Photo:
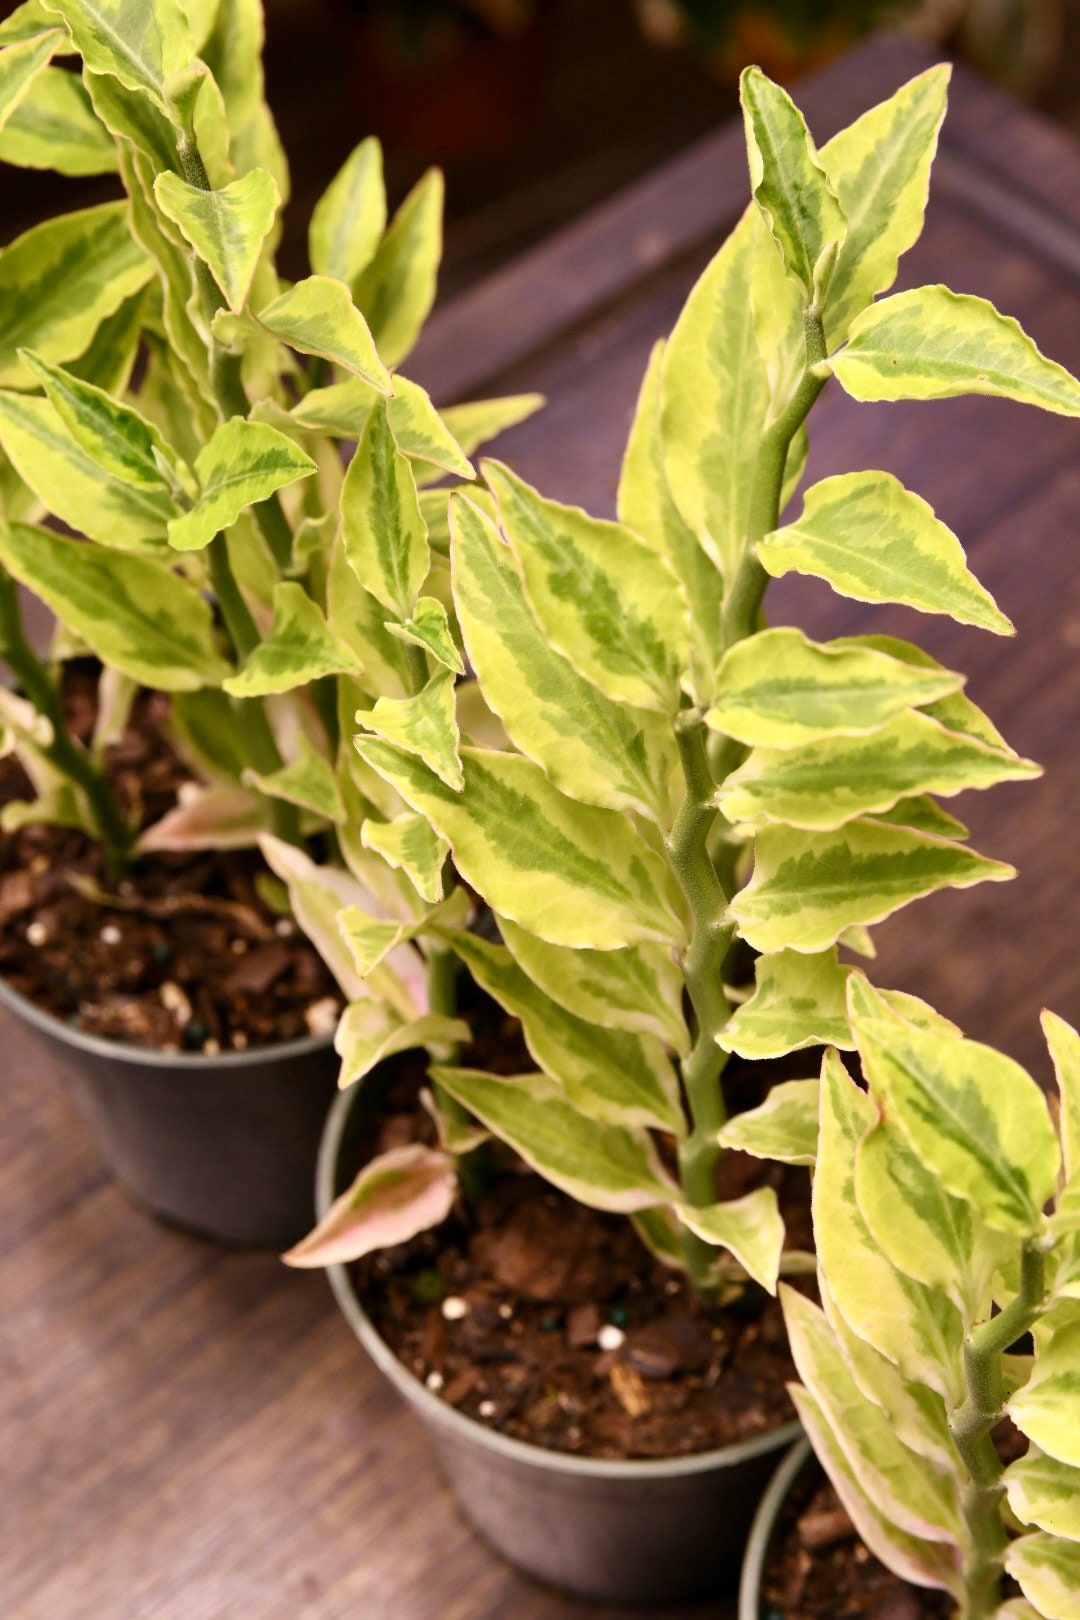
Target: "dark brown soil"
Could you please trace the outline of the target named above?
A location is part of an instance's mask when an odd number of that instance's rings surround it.
[[[956,1610],[947,1594],[916,1589],[892,1574],[863,1546],[831,1487],[809,1470],[789,1497],[763,1580],[763,1620],[878,1620],[944,1620]]]
[[[343,998],[318,955],[290,918],[275,913],[257,891],[255,880],[267,871],[258,850],[154,855],[138,860],[119,883],[109,876],[100,846],[76,829],[30,824],[0,839],[0,974],[12,988],[68,1024],[98,1036],[165,1051],[239,1050],[334,1030]],[[123,739],[109,750],[107,768],[122,805],[140,828],[152,823],[173,806],[190,773],[162,734],[168,698],[150,693],[140,695]],[[90,664],[67,665],[65,693],[72,731],[84,741],[92,734],[96,710],[96,669]],[[33,790],[17,760],[0,759],[0,804],[33,797]],[[106,893],[107,898],[90,898],[72,886],[73,878]]]
[[[376,1327],[407,1368],[450,1405],[498,1432],[554,1450],[604,1458],[656,1458],[688,1455],[767,1432],[794,1416],[784,1385],[794,1377],[779,1305],[755,1288],[724,1308],[705,1306],[681,1276],[645,1249],[629,1220],[588,1210],[553,1189],[502,1148],[488,1160],[483,1192],[469,1210],[405,1245],[367,1257],[355,1267],[359,1291]],[[809,1174],[729,1154],[719,1196],[736,1196],[769,1179],[779,1192],[792,1248],[810,1248]],[[406,1065],[387,1096],[373,1152],[431,1136],[430,1120],[415,1104],[423,1073]],[[531,1066],[513,1020],[503,1019],[495,1062],[488,1037],[462,1060],[512,1073]]]

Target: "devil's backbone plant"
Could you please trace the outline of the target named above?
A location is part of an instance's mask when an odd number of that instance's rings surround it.
[[[20,752],[39,791],[31,806],[7,807],[6,825],[30,816],[75,822],[102,839],[117,867],[147,851],[250,845],[265,834],[267,857],[290,888],[298,920],[324,946],[348,996],[376,999],[410,1022],[427,1011],[424,965],[409,945],[367,983],[326,939],[335,913],[351,900],[405,923],[441,892],[439,842],[361,762],[350,742],[356,711],[439,712],[462,665],[449,628],[445,496],[427,488],[443,478],[472,480],[471,449],[537,407],[536,397],[475,403],[442,413],[399,371],[432,305],[441,250],[442,177],[429,171],[389,220],[379,144],[369,138],[355,149],[316,207],[308,230],[312,273],[291,286],[274,269],[288,170],[263,93],[261,0],[29,0],[0,26],[0,159],[70,174],[116,174],[119,199],[45,221],[0,252],[0,645],[23,691],[1,695],[6,741]],[[173,736],[203,785],[138,841],[109,792],[100,757],[139,684],[170,693]],[[98,745],[88,752],[64,731],[58,665],[33,653],[19,623],[16,580],[44,600],[62,626],[57,657],[89,649],[104,665]],[[329,847],[339,864],[321,870],[309,856]],[[81,76],[62,60],[81,57]]]
[[[742,80],[753,202],[692,293],[672,336],[652,354],[623,464],[615,523],[545,499],[498,462],[484,466],[488,493],[451,499],[453,605],[482,699],[504,729],[490,744],[461,747],[449,702],[435,731],[396,738],[361,715],[360,757],[436,831],[497,920],[500,943],[459,931],[446,938],[484,990],[519,1019],[538,1072],[508,1077],[446,1064],[433,1071],[445,1093],[555,1185],[594,1207],[632,1213],[645,1237],[708,1290],[725,1274],[775,1285],[783,1235],[775,1194],[766,1186],[735,1202],[717,1202],[717,1161],[726,1146],[770,1157],[773,1145],[806,1122],[806,1091],[785,1084],[751,1114],[728,1119],[722,1076],[729,1054],[760,1061],[824,1043],[851,1048],[840,946],[873,954],[866,928],[932,890],[1010,877],[1011,870],[967,849],[964,829],[934,798],[1033,774],[962,691],[964,679],[909,642],[867,634],[816,644],[795,628],[764,628],[762,608],[768,577],[803,572],[862,602],[896,602],[1007,636],[1013,628],[968,569],[959,541],[921,498],[884,471],[858,471],[815,483],[790,522],[779,518],[805,464],[807,415],[831,378],[857,400],[933,399],[975,391],[1080,415],[1080,385],[985,301],[930,285],[877,301],[922,227],[930,167],[945,106],[947,68],[931,69],[817,151],[791,99],[755,69]],[[398,1238],[445,1213],[454,1198],[454,1159],[411,1148],[367,1169],[294,1261],[312,1264]],[[657,1138],[674,1142],[677,1176],[666,1169]]]
[[[820,1135],[813,1202],[822,1307],[783,1289],[791,1345],[802,1382],[793,1395],[816,1452],[867,1546],[903,1579],[952,1594],[962,1620],[1077,1620],[1080,1603],[1080,1036],[1054,1013],[1042,1016],[1060,1090],[1052,1109],[1032,1077],[1005,1055],[970,1040],[924,1006],[901,1016],[856,974],[848,984],[850,1019],[869,1092],[852,1081],[835,1049],[826,1054],[820,1085]],[[1018,1583],[1025,1597],[1006,1600],[1005,1573]],[[1003,1439],[1012,1459],[1006,1467],[995,1441]],[[1010,1442],[1003,1419],[1020,1431]]]

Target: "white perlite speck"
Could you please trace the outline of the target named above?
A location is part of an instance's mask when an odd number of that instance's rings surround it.
[[[623,1345],[626,1336],[622,1329],[614,1324],[609,1323],[602,1326],[597,1334],[597,1342],[601,1350],[608,1352],[617,1350]]]
[[[468,1314],[469,1306],[465,1299],[455,1296],[450,1296],[443,1300],[441,1307],[441,1313],[446,1321],[458,1321],[462,1319]]]

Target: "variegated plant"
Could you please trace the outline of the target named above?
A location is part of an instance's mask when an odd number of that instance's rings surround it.
[[[449,631],[444,498],[426,488],[444,476],[472,480],[471,449],[536,408],[536,396],[476,403],[438,414],[424,391],[399,374],[433,302],[442,234],[442,177],[429,171],[388,223],[381,150],[370,138],[357,147],[318,204],[309,225],[311,275],[292,286],[280,281],[273,262],[289,175],[262,88],[262,0],[28,0],[0,26],[0,159],[72,174],[117,174],[120,199],[48,220],[0,252],[0,640],[23,695],[0,694],[5,735],[26,761],[40,796],[4,816],[71,820],[101,837],[117,864],[151,850],[249,845],[261,839],[304,927],[322,943],[347,995],[376,1007],[367,1032],[427,1015],[424,963],[407,943],[368,983],[332,945],[336,911],[356,903],[404,928],[441,892],[438,840],[359,760],[349,738],[356,711],[439,708],[462,665]],[[138,684],[169,692],[174,738],[204,783],[136,843],[106,788],[100,758]],[[34,655],[19,624],[16,580],[48,604],[62,627],[56,657],[88,649],[103,662],[101,718],[93,752],[64,733],[56,665]],[[43,512],[69,527],[76,539],[37,523]],[[81,78],[54,59],[81,56]],[[330,848],[339,864],[322,867],[311,857]]]
[[[806,1115],[821,1113],[813,1214],[823,1309],[793,1291],[782,1290],[790,1339],[802,1384],[792,1392],[813,1446],[867,1546],[903,1579],[951,1593],[964,1620],[1078,1620],[1080,1603],[1080,1035],[1051,1012],[1042,1017],[1060,1088],[1054,1110],[1023,1068],[995,1050],[971,1041],[923,1004],[896,1011],[857,974],[848,981],[848,1011],[868,1092],[853,1081],[835,1049],[826,1054],[820,1082],[804,1082]],[[1027,1446],[1008,1445],[1007,1468],[994,1441],[1006,1416]],[[1007,1600],[1002,1586],[1007,1571],[1025,1595]],[[804,1133],[790,1138],[787,1151],[805,1151]]]
[[[722,1074],[729,1055],[765,1060],[826,1042],[851,1048],[840,947],[873,955],[866,928],[931,891],[1010,877],[1012,870],[967,849],[964,828],[932,797],[1035,774],[963,693],[964,678],[905,641],[867,634],[816,644],[795,628],[764,628],[761,606],[770,575],[808,573],[861,602],[897,602],[1007,636],[1013,627],[968,569],[959,541],[923,500],[885,472],[860,470],[810,487],[797,517],[780,521],[806,460],[806,417],[832,377],[858,401],[989,393],[1080,416],[1080,385],[985,301],[931,286],[879,300],[921,229],[949,70],[932,68],[818,151],[790,98],[754,68],[742,80],[753,202],[694,289],[670,339],[651,355],[623,464],[616,523],[545,499],[498,462],[485,464],[486,492],[451,499],[453,604],[481,697],[502,726],[477,737],[474,687],[455,717],[447,696],[439,735],[396,737],[363,715],[362,760],[430,824],[496,918],[501,943],[459,932],[445,937],[480,985],[520,1022],[538,1072],[508,1078],[445,1063],[433,1071],[445,1093],[552,1182],[587,1204],[632,1214],[646,1238],[706,1290],[732,1275],[775,1286],[784,1234],[774,1192],[766,1186],[735,1202],[717,1202],[717,1160],[726,1147],[763,1152],[804,1094],[783,1086],[754,1115],[727,1119]],[[400,1239],[442,1215],[453,1200],[454,1161],[416,1149],[368,1169],[292,1259],[306,1265]],[[673,1141],[679,1174],[668,1171],[656,1138]]]

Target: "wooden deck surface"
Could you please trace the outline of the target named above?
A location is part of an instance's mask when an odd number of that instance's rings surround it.
[[[226,1254],[153,1224],[124,1200],[101,1165],[52,1065],[5,1015],[4,1125],[0,1145],[0,1608],[4,1620],[584,1620],[629,1620],[630,1610],[599,1610],[543,1592],[507,1569],[465,1528],[437,1474],[425,1437],[357,1349],[320,1276],[287,1272],[272,1255]],[[1019,866],[1020,882],[926,900],[879,930],[878,980],[924,994],[976,1036],[996,1042],[1046,1076],[1036,1019],[1043,1004],[1080,1018],[1077,910],[1080,864],[1080,424],[990,400],[858,407],[831,388],[814,414],[811,475],[885,466],[925,496],[961,537],[977,570],[1019,629],[1014,643],[895,611],[842,603],[812,581],[787,581],[770,591],[770,615],[822,635],[878,629],[910,634],[970,677],[969,689],[1018,749],[1046,765],[1045,778],[962,801],[977,847]],[[651,341],[668,330],[695,274],[732,222],[747,192],[741,131],[722,131],[439,314],[413,370],[443,401],[526,387],[548,393],[548,410],[504,440],[499,451],[551,495],[609,513],[632,402]],[[1080,371],[1080,154],[1063,136],[964,76],[955,86],[925,237],[901,268],[904,286],[932,279],[987,296],[1021,320],[1048,354]],[[803,95],[815,132],[824,137],[923,65],[904,46],[880,41],[822,75]],[[683,1620],[728,1620],[728,1605],[682,1611]]]

